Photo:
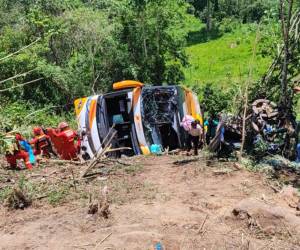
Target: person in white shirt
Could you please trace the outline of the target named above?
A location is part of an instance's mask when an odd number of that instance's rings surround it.
[[[202,137],[203,131],[199,121],[198,120],[194,120],[191,124],[191,128],[188,131],[187,145],[187,149],[188,155],[192,148],[192,144],[193,144],[194,152],[195,155],[198,155],[198,149],[200,140]]]

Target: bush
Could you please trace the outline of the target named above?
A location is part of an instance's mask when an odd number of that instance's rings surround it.
[[[10,103],[4,106],[0,106],[0,131],[9,131],[15,128],[27,127],[31,125],[48,126],[52,127],[57,125],[61,120],[66,120],[72,123],[70,124],[75,126],[75,120],[72,112],[67,113],[67,112],[61,109],[64,107],[49,105],[51,104],[41,107],[34,106],[30,103],[18,102]]]
[[[15,102],[13,103],[9,103],[4,106],[0,106],[0,152],[4,152],[10,142],[5,139],[5,133],[12,131],[17,131],[23,134],[26,138],[30,138],[32,135],[32,129],[34,126],[49,127],[57,127],[58,123],[62,121],[67,121],[71,127],[77,128],[75,116],[72,112],[61,111],[61,107],[57,107],[52,105],[47,105],[43,107],[36,107],[29,103],[19,102]]]
[[[240,23],[237,19],[231,18],[224,18],[220,23],[219,30],[223,33],[228,33],[232,32],[238,28],[239,28],[240,24]]]
[[[202,92],[202,98],[201,102],[203,106],[205,113],[207,113],[210,115],[215,115],[230,108],[230,104],[232,100],[232,94],[230,91],[226,91],[226,92],[219,87],[215,86],[211,84],[206,84],[201,92]]]
[[[259,22],[262,18],[267,8],[268,7],[264,4],[260,2],[256,2],[252,4],[251,4],[241,11],[241,17],[243,21],[243,23],[252,22]]]

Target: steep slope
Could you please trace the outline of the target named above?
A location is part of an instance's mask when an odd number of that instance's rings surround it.
[[[208,83],[218,84],[225,87],[234,84],[239,84],[245,81],[248,76],[250,67],[253,67],[253,79],[256,80],[260,78],[267,69],[271,61],[271,58],[263,58],[257,51],[252,64],[253,50],[256,38],[256,31],[245,25],[230,33],[226,33],[222,36],[215,36],[215,38],[209,39],[204,39],[205,34],[204,29],[202,24],[202,30],[197,30],[195,24],[189,38],[189,44],[186,50],[189,57],[189,67],[185,69],[186,83],[189,85]],[[256,45],[257,49],[260,44],[260,40]]]

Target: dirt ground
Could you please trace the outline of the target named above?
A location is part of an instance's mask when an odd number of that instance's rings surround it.
[[[234,215],[233,211],[240,202],[251,199],[270,208],[277,207],[298,219],[296,210],[280,193],[276,193],[263,175],[236,168],[234,163],[228,162],[220,162],[208,160],[204,157],[195,162],[184,164],[174,164],[179,156],[164,156],[139,157],[129,160],[136,162],[134,167],[119,170],[83,183],[78,182],[77,187],[72,187],[71,199],[66,198],[62,203],[51,205],[47,197],[38,197],[31,206],[23,210],[8,210],[4,205],[0,206],[0,249],[98,249],[115,250],[128,249],[132,250],[145,249],[155,249],[155,244],[160,242],[165,250],[222,249],[300,249],[299,234],[290,225],[285,223],[283,217],[275,216],[276,221],[281,218],[284,230],[266,231],[263,226],[250,220],[254,218],[261,220],[261,216],[251,218],[251,212],[245,217]],[[107,186],[111,213],[108,219],[103,218],[97,214],[91,215],[87,213],[90,195],[97,197],[101,192],[102,186]],[[37,182],[48,183],[51,179],[60,182],[61,173],[67,173],[59,170],[63,166],[43,166],[31,173],[31,178],[35,178]],[[81,166],[73,166],[75,178],[80,171]],[[269,221],[274,221],[272,216],[264,215]],[[276,224],[274,230],[282,225]]]

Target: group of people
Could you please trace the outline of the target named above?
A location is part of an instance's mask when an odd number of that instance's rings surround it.
[[[32,132],[33,136],[32,140],[27,140],[19,133],[15,133],[14,138],[11,148],[6,151],[5,156],[7,161],[11,168],[18,168],[18,161],[23,161],[27,169],[32,169],[33,165],[35,165],[39,156],[45,158],[58,157],[64,160],[73,160],[78,159],[77,155],[78,155],[80,148],[80,139],[76,132],[69,127],[68,123],[64,122],[61,122],[56,129],[50,128],[44,130],[40,127],[34,127]]]
[[[182,128],[183,127],[187,134],[186,139],[187,137],[186,144],[187,154],[190,155],[190,152],[193,147],[194,151],[194,155],[198,155],[198,149],[203,147],[204,144],[209,145],[211,140],[215,137],[218,125],[219,125],[219,120],[215,116],[211,116],[207,118],[204,122],[202,127],[199,119],[196,119],[189,115],[186,115],[183,119],[181,123]]]

